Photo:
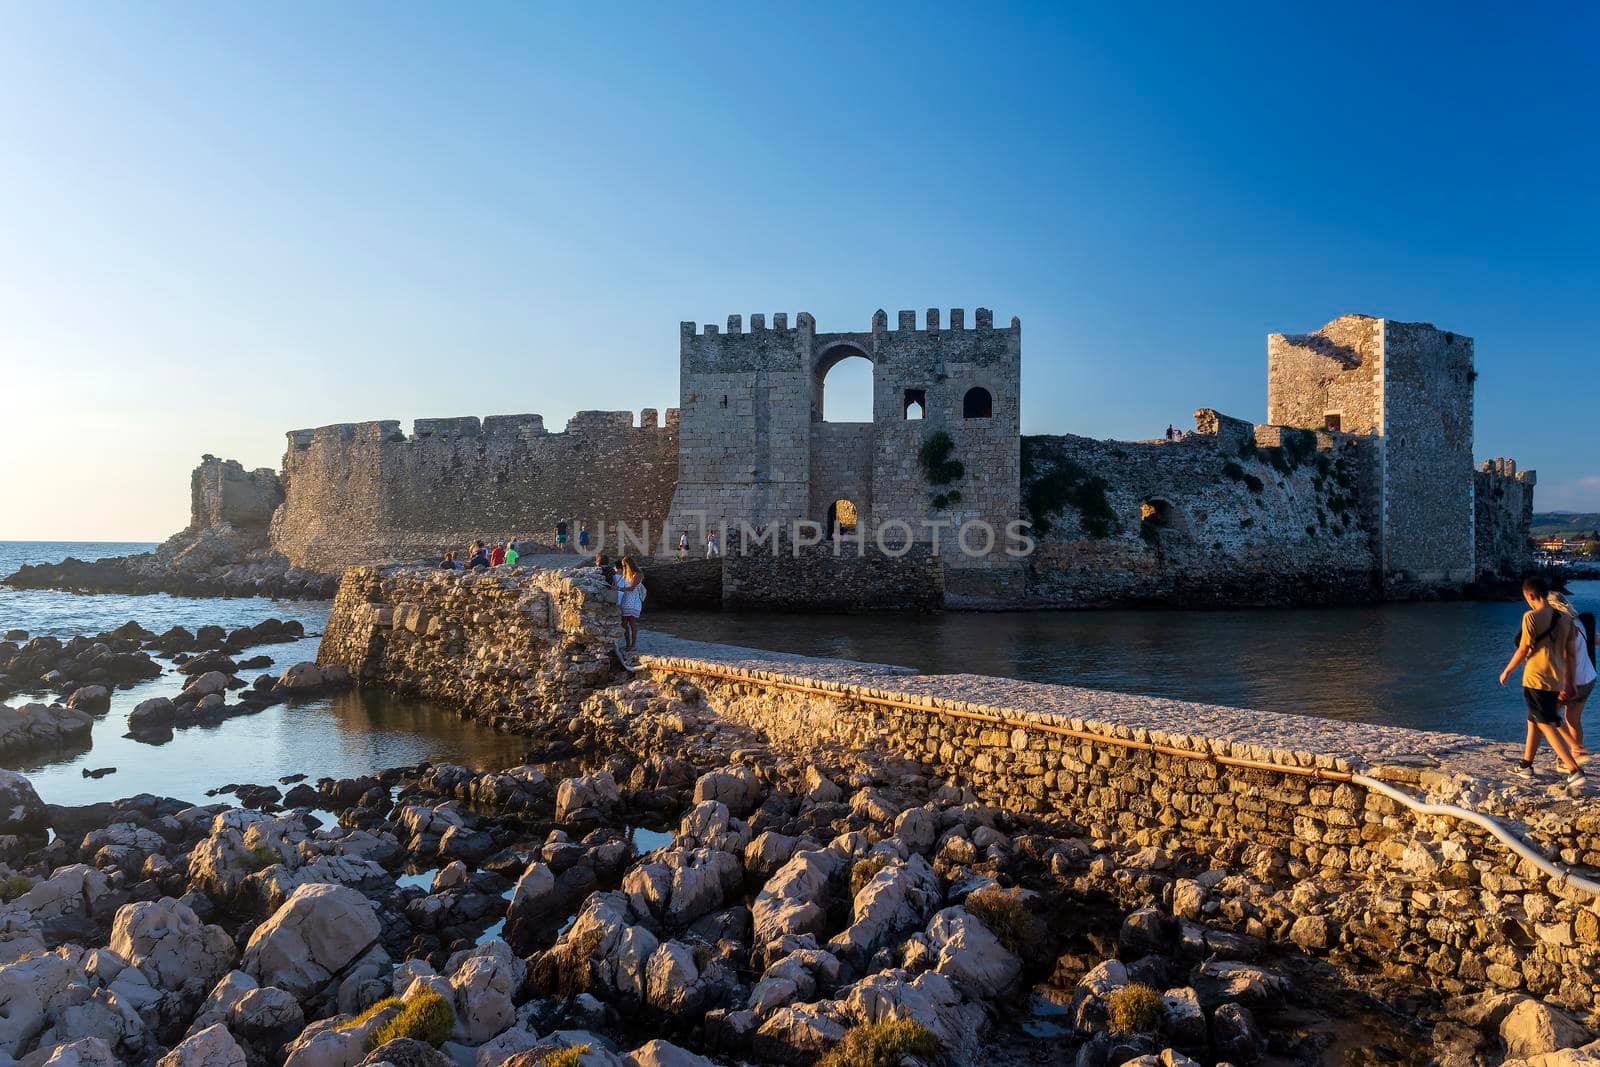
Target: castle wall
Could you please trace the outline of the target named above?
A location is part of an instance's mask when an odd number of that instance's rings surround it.
[[[1383,433],[1383,320],[1363,315],[1344,315],[1311,333],[1291,335],[1271,334],[1268,338],[1268,424],[1314,429],[1326,429],[1328,415],[1339,415],[1341,432],[1359,434]]]
[[[1531,569],[1533,562],[1531,535],[1533,508],[1533,491],[1537,478],[1535,471],[1518,471],[1514,460],[1501,458],[1484,462],[1474,474],[1475,539],[1475,559],[1479,577],[1519,578]]]
[[[818,334],[812,316],[802,313],[791,330],[784,315],[775,316],[770,329],[763,315],[753,315],[748,333],[740,316],[730,316],[726,329],[683,323],[680,336],[683,410],[680,477],[669,526],[688,529],[698,539],[702,525],[749,523],[753,527],[805,519],[825,524],[829,505],[841,497],[854,503],[865,529],[894,519],[908,523],[920,541],[929,539],[924,520],[959,523],[981,518],[1001,530],[1016,517],[1019,472],[1020,322],[996,330],[990,311],[979,308],[969,329],[962,309],[953,310],[946,326],[938,309],[928,309],[921,329],[913,312],[902,311],[893,330],[884,311],[877,311],[867,332]],[[854,355],[873,362],[873,421],[869,424],[826,423],[822,419],[823,382],[832,365]],[[918,458],[923,443],[938,430],[949,434],[966,474],[948,486],[930,486]],[[963,397],[976,386],[992,396],[992,417],[963,418]],[[914,389],[923,399],[926,416],[916,422],[905,419],[906,397]],[[974,560],[948,559],[951,566],[970,566]]]
[[[556,522],[588,523],[594,532],[620,521],[640,530],[648,523],[654,537],[662,528],[678,475],[678,413],[669,409],[661,426],[653,409],[645,410],[637,427],[629,412],[578,412],[563,433],[548,433],[537,415],[417,420],[409,438],[395,421],[338,425],[291,432],[284,462],[285,502],[272,520],[271,541],[293,564],[325,571],[358,564],[426,558],[447,549],[462,549],[473,540],[524,537],[549,545]]]
[[[1382,557],[1385,585],[1392,591],[1465,583],[1475,578],[1473,520],[1473,340],[1428,326],[1385,320],[1384,515]]]
[[[191,475],[191,516],[189,531],[196,531],[227,524],[241,531],[266,531],[276,508],[284,501],[284,489],[278,474],[269,468],[246,471],[237,461],[220,459],[207,453]]]
[[[1370,440],[1249,424],[1205,409],[1196,413],[1197,430],[1174,442],[1129,443],[1066,435],[1024,437],[1023,497],[1040,543],[1026,565],[1029,597],[1071,607],[1143,602],[1203,606],[1212,605],[1363,601],[1376,598],[1372,515],[1361,503],[1374,494],[1376,456]],[[1049,530],[1036,530],[1042,517]]]

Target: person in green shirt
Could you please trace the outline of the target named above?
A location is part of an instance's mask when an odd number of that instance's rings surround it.
[[[505,555],[505,565],[514,567],[520,555],[515,546],[515,541],[508,543]]]

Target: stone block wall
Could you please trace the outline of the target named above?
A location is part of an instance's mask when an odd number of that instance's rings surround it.
[[[506,573],[462,573],[415,565],[351,568],[344,573],[319,647],[318,663],[341,665],[362,683],[379,685],[414,696],[447,703],[502,727],[527,728],[555,708],[567,706],[610,677],[612,646],[621,632],[614,598],[593,567],[558,571],[519,569]]]
[[[1253,854],[1252,877],[1294,892],[1294,909],[1226,915],[1246,931],[1329,954],[1449,993],[1485,989],[1521,990],[1582,1010],[1592,1010],[1600,990],[1600,906],[1586,891],[1546,876],[1473,824],[1418,814],[1346,777],[1359,772],[1423,798],[1468,803],[1495,815],[1567,863],[1600,863],[1600,798],[1552,799],[1537,789],[1490,791],[1488,779],[1505,761],[1492,744],[1473,738],[1313,719],[976,676],[904,676],[867,665],[793,661],[721,648],[700,659],[688,648],[644,657],[655,678],[692,682],[720,715],[759,729],[778,746],[803,754],[832,746],[905,755],[990,803],[1128,843],[1209,855],[1220,868]]]
[[[1473,339],[1425,325],[1384,321],[1385,404],[1383,445],[1384,471],[1382,560],[1386,587],[1393,591],[1459,585],[1475,578],[1473,520]]]
[[[722,601],[724,608],[830,612],[888,611],[935,612],[943,609],[945,567],[926,549],[918,546],[900,557],[887,556],[874,547],[844,539],[836,555],[832,543],[803,548],[797,554],[787,545],[780,553],[729,557],[722,564]]]
[[[1268,422],[1316,430],[1330,428],[1375,438],[1378,445],[1378,526],[1375,531],[1380,575],[1386,594],[1402,596],[1463,584],[1476,577],[1472,471],[1474,380],[1473,339],[1421,323],[1407,323],[1361,315],[1343,315],[1314,333],[1268,337]]]
[[[659,537],[678,476],[678,412],[669,409],[661,426],[654,409],[646,409],[636,427],[629,412],[578,412],[562,433],[548,433],[539,415],[417,420],[409,437],[392,421],[345,424],[291,432],[284,462],[285,501],[272,521],[271,544],[294,564],[327,572],[358,564],[436,557],[446,549],[462,550],[475,539],[529,538],[544,545],[553,544],[555,523],[567,522],[573,534],[584,521],[595,531],[621,521]]]
[[[1196,431],[1175,442],[1129,443],[1065,435],[1025,437],[1023,496],[1031,520],[1048,524],[1026,566],[1029,597],[1070,607],[1143,602],[1194,606],[1358,601],[1375,599],[1374,517],[1363,505],[1372,498],[1374,464],[1371,446],[1360,438],[1333,434],[1260,427],[1204,409],[1196,413]],[[1104,529],[1094,528],[1097,504]]]
[[[918,540],[929,540],[924,520],[959,523],[981,518],[1000,530],[1016,518],[1019,471],[1020,321],[998,330],[988,309],[978,309],[969,329],[963,309],[953,310],[946,325],[938,309],[928,309],[920,329],[914,312],[902,311],[893,330],[884,311],[875,312],[868,332],[818,333],[812,315],[801,313],[791,329],[786,315],[775,315],[770,329],[764,315],[753,315],[748,333],[740,316],[730,316],[726,328],[682,323],[680,342],[682,414],[680,480],[672,505],[671,537],[686,527],[698,541],[705,525],[748,523],[756,528],[803,519],[825,524],[829,506],[840,499],[850,500],[867,530],[892,519],[907,523]],[[828,423],[822,420],[824,379],[840,360],[858,356],[873,363],[873,421],[869,424]],[[949,434],[965,475],[949,486],[931,486],[918,458],[924,442],[937,431]],[[967,418],[964,400],[974,388],[988,391],[987,416]],[[1006,560],[977,560],[948,559],[949,566],[1004,565]],[[906,419],[908,400],[915,395],[925,414],[921,420]],[[959,492],[959,499],[935,508],[934,497]]]
[[[284,501],[284,490],[278,474],[269,468],[246,471],[238,461],[220,459],[207,453],[191,475],[191,516],[189,528],[191,532],[227,524],[240,531],[266,531],[276,509]]]
[[[1530,570],[1533,564],[1532,540],[1533,489],[1537,481],[1536,471],[1519,471],[1513,459],[1500,458],[1484,462],[1474,476],[1476,563],[1479,577],[1519,578]]]

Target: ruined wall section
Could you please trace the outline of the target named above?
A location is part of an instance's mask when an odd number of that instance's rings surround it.
[[[677,411],[669,409],[662,425],[654,409],[645,409],[636,427],[631,412],[578,412],[562,433],[547,432],[539,415],[417,420],[409,437],[391,420],[291,431],[284,461],[285,502],[272,520],[271,543],[294,564],[327,572],[353,565],[432,557],[447,549],[462,549],[474,539],[529,538],[544,545],[553,542],[555,523],[588,523],[594,532],[620,521],[655,534],[662,528],[678,474]]]
[[[278,473],[267,467],[247,472],[238,461],[224,460],[207,453],[191,475],[191,517],[188,531],[192,532],[228,524],[240,531],[266,531],[275,510],[284,501],[284,489]]]
[[[1343,315],[1316,331],[1304,334],[1270,334],[1268,338],[1268,424],[1314,429],[1328,429],[1328,416],[1339,416],[1339,431],[1356,434],[1382,434],[1384,413],[1383,382],[1383,320],[1369,315]]]
[[[1532,470],[1518,470],[1514,460],[1505,457],[1484,462],[1474,474],[1475,554],[1478,578],[1518,579],[1533,567],[1531,532],[1537,474]]]
[[[1143,602],[1190,606],[1354,602],[1375,599],[1374,510],[1363,503],[1375,497],[1376,452],[1371,439],[1251,424],[1204,409],[1196,413],[1197,430],[1177,442],[1106,442],[1072,435],[1024,437],[1024,512],[1036,524],[1037,548],[1028,561],[1027,594],[1034,600],[1074,607]]]
[[[1473,339],[1424,325],[1385,320],[1385,364],[1383,569],[1386,588],[1393,593],[1467,583],[1477,575],[1474,563],[1473,442]]]

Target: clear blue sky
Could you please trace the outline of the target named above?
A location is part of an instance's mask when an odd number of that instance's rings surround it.
[[[538,5],[532,4],[80,4],[9,7],[0,54],[0,538],[161,538],[187,521],[187,473],[203,451],[277,467],[286,429],[342,421],[538,411],[556,428],[575,410],[675,404],[677,322],[810,310],[822,329],[864,329],[874,308],[983,307],[1024,320],[1024,431],[1147,437],[1203,405],[1263,419],[1266,332],[1308,330],[1345,311],[1427,321],[1477,338],[1477,452],[1540,468],[1539,508],[1600,509],[1595,417],[1600,316],[1600,19],[1589,5],[1200,5],[827,7]]]

